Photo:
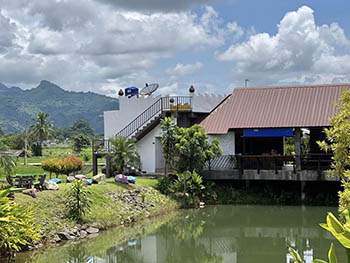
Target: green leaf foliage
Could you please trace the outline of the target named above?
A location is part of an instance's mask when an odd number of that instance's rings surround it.
[[[178,129],[172,117],[166,117],[166,118],[162,120],[160,124],[161,124],[162,135],[161,140],[163,156],[165,160],[166,165],[165,170],[165,174],[167,173],[166,171],[167,167],[172,167],[172,169],[175,165],[176,155],[176,148]]]
[[[334,245],[332,242],[329,250],[328,253],[328,260],[329,260],[328,262],[323,260],[317,259],[313,260],[313,263],[338,263],[337,257],[336,254],[334,247]]]
[[[89,147],[91,143],[91,139],[86,135],[82,133],[79,134],[74,136],[73,135],[72,141],[73,147],[73,151],[77,153],[79,153],[84,149]]]
[[[8,147],[0,142],[0,173],[5,173],[7,177],[8,176],[9,176],[15,172],[16,163],[16,159],[8,153],[6,152],[8,149]]]
[[[51,158],[44,161],[41,164],[42,169],[49,172],[51,178],[51,173],[55,173],[57,177],[60,174],[64,174],[68,176],[71,173],[80,171],[83,167],[83,163],[81,159],[79,157],[73,156],[69,156],[71,157],[60,158],[62,159],[55,158]]]
[[[188,128],[179,128],[177,136],[177,142],[175,146],[178,158],[177,167],[179,172],[183,172],[187,170],[191,171],[195,170],[200,173],[204,168],[206,162],[215,157],[221,156],[222,152],[221,148],[219,146],[219,142],[216,138],[210,143],[207,135],[203,127],[196,124]]]
[[[118,173],[123,173],[128,166],[130,167],[141,168],[141,160],[137,150],[137,146],[135,141],[131,139],[127,139],[122,136],[115,136],[114,138],[110,138],[109,142],[110,144],[110,151],[108,155],[113,171],[120,172]]]
[[[303,263],[303,261],[300,256],[298,252],[294,249],[292,247],[288,247],[288,252],[294,259],[294,263]]]
[[[43,141],[49,138],[53,135],[54,131],[52,130],[53,124],[47,120],[50,114],[42,112],[39,112],[36,118],[32,118],[35,122],[35,124],[31,125],[30,130],[30,136],[34,141],[38,141],[38,143],[32,145],[34,145],[35,146],[33,151],[34,155],[39,156],[43,155],[42,154],[42,145]]]
[[[350,209],[350,184],[347,182],[350,177],[350,138],[350,90],[345,89],[340,97],[340,102],[334,104],[340,111],[331,118],[330,119],[330,128],[324,130],[327,140],[318,142],[319,146],[325,151],[329,151],[333,153],[331,168],[328,172],[330,176],[338,176],[341,180],[344,190],[344,191],[339,192],[339,211],[341,215],[345,211]]]
[[[205,191],[206,187],[203,183],[202,177],[195,171],[191,172],[186,170],[185,172],[177,174],[177,179],[173,183],[169,185],[169,192],[174,193],[172,194],[178,195],[179,193],[183,193],[181,196],[186,205],[198,205],[200,201],[205,195]]]
[[[90,209],[91,201],[89,197],[91,194],[87,187],[85,187],[82,180],[78,180],[73,183],[72,183],[71,187],[65,192],[66,200],[67,217],[78,222],[82,221],[85,214],[90,211]]]
[[[340,102],[335,104],[339,111],[339,113],[335,114],[333,118],[330,118],[330,123],[331,127],[324,130],[327,137],[327,141],[318,142],[319,146],[326,151],[331,151],[334,155],[332,165],[332,170],[329,175],[336,175],[343,179],[350,176],[350,172],[347,167],[350,167],[350,147],[349,149],[350,141],[350,90],[344,90],[340,97]]]
[[[40,239],[39,226],[35,220],[32,207],[24,206],[16,204],[13,200],[9,199],[8,196],[13,190],[9,188],[4,190],[0,190],[0,255],[12,257],[14,253],[19,251],[25,246],[33,244]]]
[[[346,248],[350,248],[350,228],[346,225],[342,224],[332,213],[328,213],[326,220],[327,224],[320,224],[320,226],[330,232],[341,244],[343,246]]]

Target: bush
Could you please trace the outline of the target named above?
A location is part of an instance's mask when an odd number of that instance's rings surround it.
[[[163,194],[169,194],[170,192],[170,186],[173,184],[174,180],[171,175],[166,175],[159,178],[157,183],[156,188],[158,190]]]
[[[67,175],[68,177],[70,173],[76,172],[81,170],[83,166],[83,163],[81,159],[77,157],[73,156],[69,157],[67,157],[62,160],[63,164],[62,163],[61,173]]]
[[[69,176],[70,173],[76,172],[81,170],[83,166],[83,162],[80,158],[73,156],[69,157],[67,157],[62,159],[52,158],[46,160],[41,163],[41,165],[42,169],[49,172],[50,173],[50,177],[51,179],[51,174],[54,173],[56,174],[56,178],[59,174],[64,174],[68,176]]]
[[[40,239],[39,228],[35,221],[32,208],[24,206],[17,204],[7,196],[13,192],[10,188],[4,190],[0,190],[0,256],[7,256],[10,258],[15,254],[13,253],[20,251],[24,247],[34,243]]]
[[[86,213],[90,211],[90,207],[91,201],[89,198],[90,192],[86,187],[84,187],[82,180],[78,180],[73,183],[71,187],[67,190],[66,195],[66,201],[67,217],[78,222],[81,222],[83,217]]]
[[[60,160],[56,158],[49,158],[51,159],[44,160],[41,164],[42,169],[48,172],[49,172],[50,178],[51,179],[52,172],[53,173],[55,173],[57,178],[57,176],[60,172],[61,168]]]
[[[185,171],[185,172],[177,175],[178,177],[171,185],[169,191],[175,194],[178,193],[183,193],[182,198],[186,205],[199,205],[200,199],[204,198],[205,194],[205,187],[203,183],[202,177],[195,171],[191,172],[189,171]]]

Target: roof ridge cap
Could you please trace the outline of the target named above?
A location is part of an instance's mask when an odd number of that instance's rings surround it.
[[[350,83],[343,83],[341,84],[319,84],[301,85],[296,85],[278,86],[261,86],[249,87],[235,88],[234,90],[252,90],[269,89],[278,89],[303,88],[310,88],[329,87],[344,87],[349,86],[350,88]]]

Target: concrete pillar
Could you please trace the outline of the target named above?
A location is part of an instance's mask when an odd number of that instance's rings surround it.
[[[106,164],[106,177],[109,178],[111,177],[111,173],[110,160],[109,156],[105,156]]]
[[[97,175],[98,169],[97,155],[94,153],[93,154],[93,176]]]
[[[299,171],[301,170],[301,137],[301,129],[299,128],[295,128],[294,136],[295,150],[296,166],[296,170]]]

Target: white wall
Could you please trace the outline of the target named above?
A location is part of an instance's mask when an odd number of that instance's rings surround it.
[[[229,133],[223,134],[211,134],[207,136],[209,136],[209,140],[210,142],[215,138],[217,138],[218,139],[220,143],[219,145],[223,152],[223,155],[234,155],[235,153],[235,133],[232,131],[227,132]]]
[[[119,98],[119,110],[109,111],[104,111],[104,134],[105,140],[113,136],[127,125],[132,121],[140,114],[160,98],[158,97],[160,96],[154,97],[149,96],[148,98],[142,97],[137,98],[137,97],[128,98],[124,96]]]
[[[161,133],[160,124],[159,124],[147,134],[137,142],[138,150],[139,153],[141,158],[142,166],[142,170],[151,173],[155,172],[156,166],[156,150],[155,143],[156,137],[160,137]]]

